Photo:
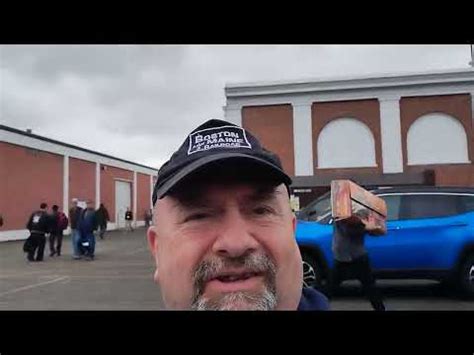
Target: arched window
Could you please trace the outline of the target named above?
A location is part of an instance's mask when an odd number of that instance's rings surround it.
[[[469,163],[467,136],[463,126],[456,118],[442,113],[432,113],[420,117],[410,126],[407,136],[407,141],[408,165],[431,164],[460,163]]]
[[[361,167],[376,167],[375,150],[375,144],[373,134],[367,125],[356,119],[350,118],[341,118],[332,121],[327,124],[319,134],[317,145],[318,157],[318,168],[338,168]]]

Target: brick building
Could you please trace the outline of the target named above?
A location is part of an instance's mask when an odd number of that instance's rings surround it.
[[[449,186],[474,186],[474,129],[473,125],[474,95],[474,69],[469,69],[363,77],[341,78],[329,80],[304,80],[289,82],[271,82],[228,84],[225,89],[226,103],[224,109],[226,119],[243,126],[261,139],[264,145],[280,155],[285,169],[294,179],[293,191],[303,205],[328,190],[331,179],[350,178],[365,186],[380,186],[418,184],[431,184]]]
[[[4,219],[4,224],[0,231],[0,241],[22,239],[27,238],[26,222],[33,210],[38,209],[41,202],[46,202],[50,208],[54,203],[67,213],[72,198],[77,198],[81,201],[93,201],[93,207],[97,208],[103,202],[110,214],[109,230],[123,227],[126,207],[130,207],[134,213],[134,221],[137,226],[144,225],[144,212],[152,207],[151,197],[153,186],[157,173],[157,169],[96,152],[2,125],[0,125],[0,212]]]

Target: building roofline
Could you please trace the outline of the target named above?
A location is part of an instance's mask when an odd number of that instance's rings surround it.
[[[66,147],[78,150],[92,154],[111,159],[141,167],[153,170],[158,171],[159,169],[134,162],[119,158],[99,152],[84,148],[74,145],[66,143],[42,136],[32,133],[30,133],[11,127],[0,124],[0,129],[32,138],[47,142]]]
[[[266,81],[256,82],[226,83],[225,88],[226,97],[233,97],[263,95],[297,93],[327,91],[338,91],[359,89],[366,88],[376,88],[437,84],[458,83],[463,82],[474,83],[474,67],[444,70],[437,70],[421,72],[409,72],[378,74],[363,76],[353,76],[325,77],[301,79],[289,81]]]

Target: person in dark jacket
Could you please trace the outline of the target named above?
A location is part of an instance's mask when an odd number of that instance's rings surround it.
[[[83,255],[89,260],[93,260],[95,256],[95,244],[96,244],[94,232],[98,226],[97,221],[96,214],[95,210],[91,207],[89,207],[89,202],[86,202],[86,208],[82,212],[81,217],[79,221],[79,228],[81,237],[79,246],[81,250]]]
[[[81,257],[80,251],[79,244],[81,238],[80,231],[78,227],[79,221],[82,214],[82,208],[78,206],[78,199],[73,197],[72,201],[73,207],[69,211],[69,215],[71,231],[72,254],[74,259],[80,259]]]
[[[353,279],[357,279],[361,283],[364,293],[369,300],[374,310],[381,311],[385,311],[385,306],[381,294],[376,287],[376,281],[371,270],[369,257],[366,249],[364,243],[366,233],[364,223],[354,224],[349,224],[344,221],[336,221],[333,225],[333,231],[332,248],[334,259],[334,266],[331,272],[329,280],[328,296],[332,298],[342,281]]]
[[[147,209],[146,211],[145,209],[144,215],[145,227],[149,227],[151,223],[152,219],[152,211],[151,209]]]
[[[97,222],[99,231],[99,235],[101,239],[104,239],[105,232],[107,228],[107,222],[110,221],[108,210],[105,207],[103,203],[101,203],[99,209],[97,209],[96,214]]]
[[[50,232],[49,239],[50,257],[53,257],[56,253],[56,248],[55,244],[58,239],[59,230],[58,232],[58,206],[53,204],[52,208],[52,212],[49,216],[49,217],[51,221],[51,227]]]
[[[160,285],[161,294],[166,308],[182,310],[329,310],[328,299],[317,290],[303,288],[303,265],[301,255],[295,238],[296,218],[290,207],[289,188],[292,182],[290,177],[284,172],[278,156],[262,147],[257,138],[243,128],[226,121],[210,119],[188,135],[180,147],[160,169],[153,193],[154,222],[147,232],[148,243],[156,264],[154,278]]]
[[[43,261],[45,244],[46,242],[46,234],[50,233],[52,224],[47,212],[47,204],[41,202],[40,209],[32,213],[27,223],[26,228],[30,231],[30,235],[25,242],[24,247],[24,251],[27,252],[27,259],[30,261]]]
[[[51,223],[51,230],[49,238],[50,255],[51,257],[55,255],[60,256],[61,254],[62,241],[63,237],[63,232],[67,227],[68,223],[68,219],[66,215],[61,211],[59,211],[59,206],[53,204],[52,210],[52,214],[50,215]]]
[[[129,231],[133,231],[132,223],[133,219],[133,213],[128,206],[127,209],[125,213],[125,222],[126,228],[124,229],[128,232]]]

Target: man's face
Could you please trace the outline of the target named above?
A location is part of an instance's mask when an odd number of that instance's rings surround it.
[[[269,188],[258,184],[227,184],[210,183],[192,187],[186,192],[165,197],[156,202],[155,225],[148,229],[148,241],[156,263],[155,280],[160,283],[164,304],[171,309],[232,309],[239,310],[296,309],[301,295],[302,285],[302,261],[294,236],[295,218],[290,209],[288,195],[284,185]]]

